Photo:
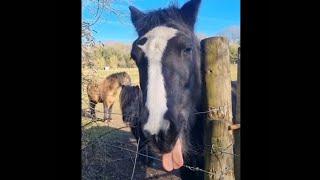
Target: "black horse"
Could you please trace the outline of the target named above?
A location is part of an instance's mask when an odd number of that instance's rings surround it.
[[[162,160],[163,168],[168,171],[175,169],[180,169],[182,179],[199,179],[203,178],[202,172],[194,172],[182,167],[186,164],[203,168],[203,121],[199,115],[193,114],[201,109],[201,101],[202,83],[199,40],[195,37],[194,28],[200,3],[200,0],[190,0],[181,7],[174,6],[145,13],[130,5],[131,17],[132,22],[135,27],[139,37],[134,42],[132,46],[131,57],[135,62],[139,70],[140,84],[142,96],[139,121],[141,128],[140,133],[153,151],[162,155]]]
[[[122,117],[124,122],[128,124],[131,128],[131,131],[134,136],[137,140],[140,139],[139,148],[139,152],[152,156],[154,156],[154,155],[150,149],[148,149],[148,141],[143,134],[142,129],[142,124],[140,118],[141,106],[142,108],[143,103],[142,98],[142,94],[140,89],[139,86],[123,86],[120,95],[120,105],[122,112],[123,116]],[[232,98],[232,114],[234,118],[236,114],[237,94],[237,84],[236,80],[231,82],[232,92],[231,90]],[[145,157],[138,156],[138,159],[143,161],[145,163],[151,165],[153,165],[153,160]],[[194,151],[193,153],[197,154],[198,153]],[[199,152],[202,150],[198,151]]]

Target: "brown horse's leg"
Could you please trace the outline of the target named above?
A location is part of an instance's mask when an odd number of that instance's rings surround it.
[[[109,118],[109,110],[108,106],[106,102],[102,103],[104,104],[104,118],[105,122],[107,121],[111,121],[107,118]]]
[[[104,108],[105,120],[109,121],[113,118],[111,118],[112,108],[113,105],[115,100],[114,96],[109,94],[105,100],[104,103]]]
[[[112,120],[112,116],[111,118],[113,104],[112,103],[108,109],[108,120]]]
[[[96,119],[95,108],[96,104],[97,103],[92,100],[90,100],[89,104],[90,102],[90,112],[92,119]]]

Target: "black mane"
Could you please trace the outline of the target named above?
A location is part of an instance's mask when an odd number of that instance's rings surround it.
[[[119,80],[127,76],[129,76],[128,73],[124,72],[117,72],[119,73],[114,73],[108,76],[107,79],[113,79],[111,78],[119,79]]]
[[[139,36],[141,36],[147,32],[151,29],[157,26],[164,25],[170,26],[179,29],[187,29],[191,30],[184,21],[182,17],[181,12],[177,5],[172,5],[167,8],[161,8],[157,10],[150,11],[143,17],[134,23],[137,30]]]
[[[120,83],[122,86],[125,82],[126,84],[126,80],[127,82],[128,80],[131,85],[131,78],[127,72],[120,72],[112,74],[107,77],[107,80],[116,79],[121,82]]]

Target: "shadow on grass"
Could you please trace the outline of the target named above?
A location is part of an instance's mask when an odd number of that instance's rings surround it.
[[[100,180],[109,179],[122,180],[127,179],[131,179],[134,163],[137,144],[136,141],[130,132],[116,128],[104,126],[92,125],[91,127],[82,130],[82,180],[102,179]],[[169,173],[164,171],[160,161],[155,161],[155,166],[149,167],[142,162],[137,160],[133,179],[180,179],[177,171]]]

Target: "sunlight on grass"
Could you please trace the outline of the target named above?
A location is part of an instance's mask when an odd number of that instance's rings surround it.
[[[94,77],[92,77],[98,81],[101,81],[108,76],[114,73],[121,72],[127,72],[130,76],[132,81],[132,85],[139,85],[139,73],[137,68],[115,68],[117,69],[102,70],[98,70]],[[82,95],[82,109],[87,109],[89,108],[88,103],[88,97],[86,91],[86,89],[84,89]],[[234,81],[237,79],[237,65],[235,64],[231,64],[230,66],[231,76],[231,80]],[[103,104],[99,102],[96,106],[96,111],[97,117],[103,117]],[[119,101],[119,99],[117,99],[113,107],[113,112],[116,113],[121,113]],[[89,70],[83,69],[83,74],[86,75],[89,73]],[[83,122],[85,125],[86,121],[85,123],[85,118],[83,118]],[[120,93],[120,91],[119,90],[117,96],[118,97]]]

